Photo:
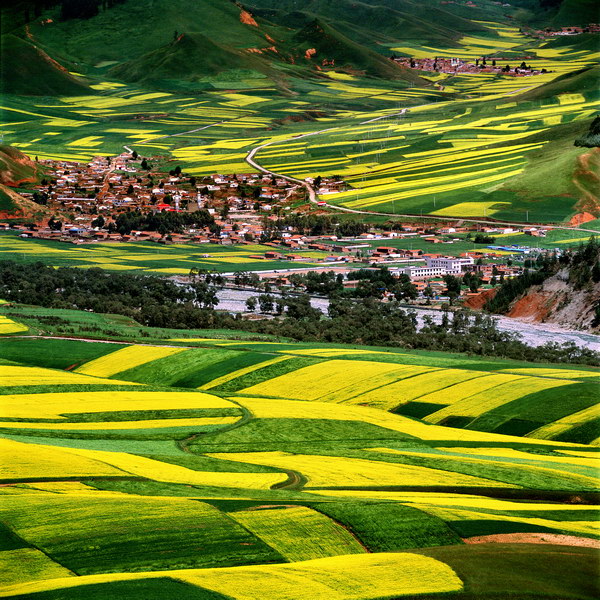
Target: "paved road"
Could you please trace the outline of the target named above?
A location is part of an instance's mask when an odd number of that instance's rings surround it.
[[[309,182],[280,173],[269,170],[256,162],[255,157],[260,150],[273,144],[282,144],[303,138],[341,129],[347,126],[332,127],[302,135],[297,135],[285,140],[276,140],[254,147],[245,157],[246,162],[259,171],[271,175],[296,183],[306,188],[308,193],[310,202],[314,203],[321,202],[315,189]],[[326,207],[333,210],[354,214],[385,216],[399,218],[413,218],[417,217],[421,219],[440,220],[439,216],[379,212],[346,208],[341,206],[325,203]],[[448,220],[458,220],[465,222],[489,225],[499,225],[530,226],[535,223],[529,222],[506,221],[453,217],[442,217]],[[404,115],[409,109],[404,109],[400,112],[378,117],[358,123],[359,126],[388,118]],[[599,230],[588,229],[564,226],[552,225],[554,229],[560,229],[600,234]]]

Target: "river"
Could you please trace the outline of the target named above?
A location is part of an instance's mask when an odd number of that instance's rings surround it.
[[[517,334],[521,337],[522,341],[531,346],[539,346],[549,342],[566,343],[571,342],[580,347],[600,351],[600,336],[584,332],[565,329],[551,324],[533,323],[507,317],[497,316],[496,318],[499,330]],[[227,288],[219,291],[218,295],[220,302],[217,309],[235,313],[248,312],[245,303],[250,296],[258,296],[260,292]],[[428,315],[438,321],[442,318],[439,311],[415,307],[410,309],[416,313],[419,323],[422,324],[424,316]],[[311,305],[326,314],[329,306],[329,300],[321,297],[311,297]],[[278,293],[272,292],[273,297],[279,297]]]

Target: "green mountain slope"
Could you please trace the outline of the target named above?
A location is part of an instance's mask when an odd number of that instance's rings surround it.
[[[486,31],[485,26],[470,20],[483,17],[470,11],[462,15],[450,13],[451,8],[456,10],[457,6],[441,6],[436,2],[413,2],[409,0],[399,0],[387,1],[383,0],[356,2],[349,0],[340,0],[334,3],[323,0],[310,0],[306,2],[297,0],[254,0],[253,5],[258,7],[258,13],[283,25],[290,24],[290,15],[297,15],[300,10],[306,15],[325,19],[353,40],[374,46],[374,42],[393,41],[411,39],[430,42],[441,41],[448,43],[467,33],[472,34]]]
[[[84,83],[73,76],[62,66],[41,49],[29,42],[12,35],[13,34],[3,35],[0,42],[2,57],[0,64],[0,92],[7,93],[29,95],[67,95],[90,94],[90,88]]]
[[[275,74],[267,62],[249,54],[221,46],[202,34],[182,34],[176,39],[164,46],[118,66],[111,70],[111,74],[126,81],[139,82],[148,82],[162,80],[194,80],[206,76],[216,75],[226,71],[241,69],[264,73]]]
[[[595,66],[564,74],[550,82],[518,96],[518,100],[524,101],[531,100],[537,100],[562,94],[575,92],[580,94],[593,93],[598,90],[598,83],[600,76],[600,67]]]
[[[362,70],[368,75],[392,79],[404,79],[409,81],[426,83],[415,74],[398,66],[381,55],[353,41],[320,20],[314,20],[294,36],[293,41],[297,50],[301,51],[304,55],[306,60],[318,64],[324,61],[327,65],[333,63],[337,67],[349,66]]]
[[[600,4],[595,0],[563,0],[557,13],[553,20],[553,24],[559,26],[579,26],[586,25],[590,23],[598,23],[600,20]]]
[[[269,30],[243,16],[245,11],[240,6],[229,0],[142,0],[125,0],[106,9],[90,19],[61,22],[58,18],[51,25],[31,24],[30,29],[35,38],[53,51],[89,65],[95,65],[104,61],[127,62],[169,44],[181,33],[197,33],[207,36],[215,43],[236,48],[268,47],[273,44],[265,38]],[[48,12],[48,16],[57,15],[58,10]]]

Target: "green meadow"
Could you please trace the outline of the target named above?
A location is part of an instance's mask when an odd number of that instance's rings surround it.
[[[293,572],[302,573],[303,588],[319,584],[340,598],[380,598],[399,585],[388,581],[388,573],[420,573],[402,582],[405,596],[479,598],[479,589],[510,591],[521,572],[540,553],[535,545],[513,543],[514,535],[533,542],[541,535],[578,544],[576,561],[559,546],[543,546],[555,568],[569,569],[570,577],[538,597],[563,599],[562,589],[587,589],[585,580],[595,560],[591,547],[598,537],[593,501],[597,488],[598,427],[595,397],[600,373],[597,368],[538,364],[401,349],[294,343],[273,339],[234,339],[200,332],[137,329],[137,341],[107,343],[36,336],[36,309],[5,306],[1,312],[29,327],[29,337],[6,334],[0,346],[2,401],[0,448],[6,468],[2,476],[4,544],[0,560],[7,570],[0,589],[2,597],[33,598],[126,597],[129,592],[152,598],[175,590],[185,598],[246,598],[278,588]],[[499,542],[496,569],[482,580],[474,574],[486,564],[488,546],[468,542],[494,535]],[[44,310],[76,326],[109,316]],[[361,568],[372,586],[356,595],[350,592],[352,569]],[[517,572],[502,552],[523,553]],[[536,574],[527,589],[544,588]],[[28,570],[14,570],[16,563],[29,565]]]

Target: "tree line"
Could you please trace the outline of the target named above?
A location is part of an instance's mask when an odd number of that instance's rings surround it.
[[[558,256],[553,253],[539,255],[535,261],[529,259],[524,262],[525,270],[520,277],[506,280],[497,289],[495,296],[488,300],[484,307],[487,311],[497,314],[503,314],[509,311],[513,302],[528,292],[531,287],[543,284],[549,278],[564,270],[569,282],[575,290],[580,290],[600,282],[600,244],[596,237],[592,236],[586,244],[580,244],[576,249],[568,250]],[[596,309],[600,316],[600,300]]]
[[[187,285],[179,285],[172,281],[156,276],[109,272],[98,268],[82,269],[63,267],[57,269],[39,262],[25,265],[10,261],[0,261],[0,297],[10,301],[52,308],[88,310],[92,312],[122,314],[148,327],[187,329],[232,329],[281,336],[301,341],[346,343],[461,352],[477,355],[494,356],[533,361],[560,362],[600,365],[600,353],[570,345],[547,344],[539,348],[532,348],[517,339],[515,335],[500,331],[492,316],[479,314],[472,316],[465,312],[443,313],[439,324],[427,316],[420,328],[414,313],[403,309],[396,300],[384,303],[375,298],[342,298],[331,302],[327,316],[311,306],[308,294],[286,298],[279,318],[258,321],[246,320],[240,316],[214,310],[218,303],[217,293],[220,280],[210,279],[200,273]]]

